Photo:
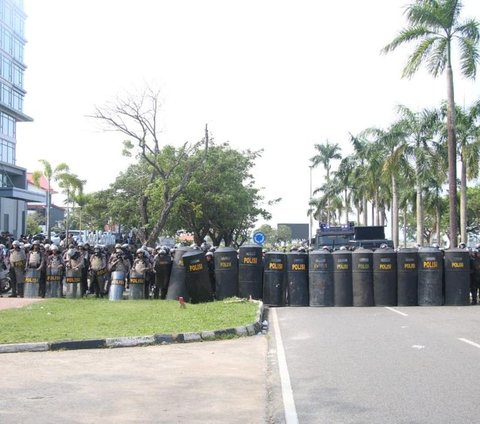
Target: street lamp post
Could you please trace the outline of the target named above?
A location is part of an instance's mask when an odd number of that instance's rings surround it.
[[[311,165],[309,166],[310,170],[310,182],[309,201],[310,205],[309,214],[309,236],[308,245],[310,248],[311,244],[312,235],[313,223],[313,212],[311,202],[312,204],[312,195],[313,197],[312,190],[312,172],[313,166]]]
[[[46,215],[46,224],[47,240],[50,240],[51,236],[51,230],[50,226],[51,218],[50,220],[51,206],[51,189],[50,178],[48,178],[47,196]]]

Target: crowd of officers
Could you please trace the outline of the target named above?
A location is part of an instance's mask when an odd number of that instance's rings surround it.
[[[50,275],[60,276],[60,281],[64,281],[68,270],[76,271],[81,277],[81,296],[94,295],[99,298],[108,295],[112,274],[117,271],[124,275],[125,283],[128,289],[130,275],[141,275],[145,282],[145,298],[166,298],[171,267],[174,250],[164,246],[158,246],[154,249],[143,246],[137,249],[133,244],[116,244],[113,249],[98,245],[91,246],[87,243],[77,243],[72,241],[65,249],[54,244],[44,244],[37,240],[27,244],[14,239],[8,249],[4,244],[0,244],[0,267],[8,272],[11,282],[12,291],[9,297],[23,297],[23,292],[25,276],[29,269],[37,270],[40,274],[39,283],[39,297],[48,297],[46,282]],[[212,288],[214,290],[213,251],[206,251],[207,262],[211,268]],[[63,289],[60,296],[65,296]]]

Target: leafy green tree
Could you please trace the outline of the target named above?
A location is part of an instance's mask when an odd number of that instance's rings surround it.
[[[39,212],[35,212],[33,213],[29,213],[27,214],[26,223],[26,230],[27,234],[35,235],[41,232],[40,224],[42,219],[41,218],[38,213]]]
[[[383,48],[382,52],[387,53],[406,43],[418,42],[403,71],[402,77],[412,77],[422,64],[426,64],[429,73],[436,77],[446,72],[447,82],[447,106],[448,159],[449,211],[449,221],[451,246],[455,247],[457,243],[458,226],[457,221],[457,186],[456,173],[457,153],[455,124],[456,126],[454,88],[454,82],[452,66],[452,53],[454,40],[458,41],[461,72],[466,78],[476,78],[476,66],[479,59],[478,42],[480,38],[479,25],[475,19],[460,20],[460,14],[463,6],[460,0],[417,0],[406,7],[406,15],[409,26],[401,31],[393,41]]]
[[[292,240],[292,232],[291,227],[290,227],[286,225],[278,225],[277,230],[277,241],[286,243],[290,243]]]
[[[108,189],[91,193],[85,198],[86,202],[82,210],[82,222],[86,229],[93,230],[103,230],[106,223],[111,222],[122,222],[130,217],[128,213],[123,216],[115,215],[115,218],[113,218],[115,211],[113,210],[117,200],[112,189]],[[132,212],[136,212],[136,208],[132,208]]]
[[[205,138],[193,144],[185,143],[177,150],[170,146],[162,146],[160,142],[159,115],[160,106],[159,93],[147,88],[141,94],[118,99],[113,103],[108,104],[103,107],[97,107],[93,116],[105,125],[107,129],[117,131],[129,138],[123,145],[123,153],[130,156],[134,151],[137,156],[148,169],[148,181],[146,185],[141,187],[137,186],[138,194],[138,215],[141,221],[137,234],[142,243],[153,245],[164,228],[177,199],[181,196],[196,170],[201,167],[207,155],[209,138],[207,128],[205,128]],[[152,216],[150,205],[154,200],[159,209]],[[156,191],[156,196],[152,198],[152,190]],[[177,172],[180,167],[183,169],[181,174]]]
[[[248,150],[241,152],[231,148],[228,144],[211,145],[208,157],[203,166],[194,173],[190,182],[175,204],[168,226],[171,232],[180,227],[195,234],[195,243],[201,243],[208,234],[215,245],[219,245],[222,240],[227,246],[241,244],[248,240],[256,220],[260,217],[270,219],[270,214],[260,206],[263,199],[258,189],[254,187],[254,182],[251,171],[256,159],[261,153]]]

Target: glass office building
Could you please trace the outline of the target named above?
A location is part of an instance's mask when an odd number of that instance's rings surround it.
[[[23,54],[26,41],[24,35],[24,27],[26,16],[24,12],[23,0],[0,0],[0,232],[7,231],[18,237],[25,232],[27,202],[45,202],[45,195],[28,191],[26,170],[16,165],[16,124],[33,120],[23,112],[23,100],[26,93],[24,89],[24,75],[25,67]]]

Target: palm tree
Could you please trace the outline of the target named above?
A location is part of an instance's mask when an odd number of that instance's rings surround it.
[[[374,128],[366,130],[365,133],[374,135],[379,145],[384,147],[384,155],[382,158],[382,177],[385,185],[389,185],[391,190],[391,222],[392,240],[395,247],[399,247],[399,182],[404,176],[408,174],[410,167],[405,154],[407,146],[405,142],[405,134],[402,127],[397,123],[395,123],[386,130],[378,129]]]
[[[461,164],[460,173],[460,232],[462,241],[467,243],[467,180],[471,180],[477,178],[479,174],[480,140],[479,126],[477,122],[480,112],[480,102],[478,102],[467,110],[457,107],[455,112],[456,118],[456,129],[460,160]]]
[[[352,182],[353,172],[355,164],[353,159],[350,156],[342,159],[338,167],[337,171],[334,172],[334,179],[339,186],[339,187],[343,192],[344,199],[343,200],[343,205],[345,209],[345,224],[348,224],[349,220],[350,202],[350,196],[352,188]]]
[[[421,113],[414,112],[401,104],[397,109],[400,117],[398,123],[399,129],[405,133],[406,141],[408,145],[406,152],[414,163],[415,174],[416,202],[417,244],[422,246],[424,242],[424,216],[423,197],[425,181],[431,170],[430,160],[431,156],[430,145],[439,126],[440,121],[437,111],[425,109]]]
[[[47,183],[46,210],[46,225],[47,239],[49,240],[51,236],[51,224],[50,220],[51,204],[51,182],[52,178],[56,179],[59,174],[64,172],[68,172],[69,168],[67,164],[63,163],[58,164],[54,169],[46,159],[40,159],[39,161],[43,166],[43,171],[34,171],[32,174],[32,179],[34,183],[37,187],[40,187],[40,179],[43,175],[47,179]]]
[[[331,145],[328,140],[323,144],[315,144],[314,147],[318,153],[310,159],[312,163],[312,167],[316,167],[320,164],[322,164],[326,172],[326,183],[328,184],[330,181],[330,173],[331,169],[332,161],[336,159],[341,159],[340,148],[337,143]],[[327,223],[330,223],[330,208],[328,208],[327,213]]]
[[[440,75],[446,71],[447,89],[448,164],[449,208],[449,221],[451,246],[456,247],[458,228],[457,223],[456,148],[454,84],[452,66],[452,46],[455,39],[459,45],[461,72],[466,78],[475,78],[476,72],[476,65],[479,59],[478,42],[480,38],[479,25],[475,19],[460,21],[460,14],[463,4],[458,0],[417,0],[406,7],[406,14],[409,26],[401,31],[393,41],[383,48],[382,52],[387,53],[406,43],[418,41],[413,53],[409,58],[403,70],[402,77],[412,77],[422,64],[426,64],[429,73],[436,77]]]
[[[351,179],[352,185],[355,189],[352,194],[352,198],[357,210],[357,223],[359,224],[368,225],[368,213],[367,209],[368,201],[368,189],[367,176],[368,168],[367,164],[368,142],[357,136],[349,135],[354,149],[354,153],[352,159],[354,163],[354,167]]]
[[[85,207],[89,202],[91,198],[91,196],[92,195],[83,193],[83,191],[77,191],[79,192],[73,194],[72,197],[73,202],[78,206],[79,214],[79,230],[82,230],[82,222],[83,212],[85,208]]]
[[[65,227],[66,234],[64,235],[68,241],[69,222],[70,214],[70,210],[69,205],[73,203],[75,196],[77,196],[81,193],[83,193],[83,188],[86,181],[81,179],[75,174],[66,171],[58,174],[57,173],[56,180],[61,189],[62,188],[66,198],[65,202],[67,207],[67,211]]]

